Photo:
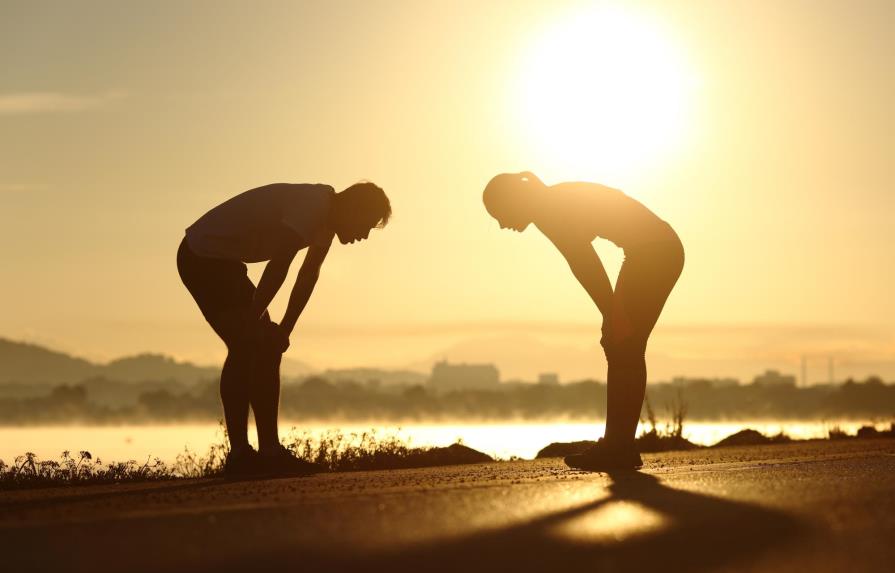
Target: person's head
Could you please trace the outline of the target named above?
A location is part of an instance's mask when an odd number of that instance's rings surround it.
[[[511,229],[520,232],[524,231],[533,220],[538,201],[539,194],[546,186],[531,172],[499,174],[490,181],[483,192],[483,202],[488,213],[497,220],[501,228]]]
[[[364,181],[355,184],[336,194],[332,211],[331,222],[334,230],[342,244],[347,244],[366,239],[373,228],[383,228],[387,223],[392,213],[390,202],[383,190],[373,183]]]

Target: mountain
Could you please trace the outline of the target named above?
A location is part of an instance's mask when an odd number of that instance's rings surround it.
[[[106,364],[95,363],[36,345],[0,338],[0,384],[53,385],[78,383],[89,378],[101,378],[123,382],[161,381],[174,380],[186,384],[217,377],[220,371],[219,367],[198,366],[188,362],[179,362],[167,356],[156,354],[144,354],[118,359]]]
[[[0,383],[11,383],[53,385],[67,383],[73,383],[99,374],[98,366],[88,361],[32,344],[16,342],[0,338]]]
[[[111,380],[117,380],[127,382],[174,380],[187,383],[216,378],[220,373],[220,367],[197,366],[189,362],[177,362],[173,358],[158,354],[143,353],[135,356],[118,359],[100,367],[102,376]]]

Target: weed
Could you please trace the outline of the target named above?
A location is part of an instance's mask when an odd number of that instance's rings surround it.
[[[116,483],[188,478],[212,478],[221,476],[229,450],[226,432],[222,424],[217,441],[203,454],[186,449],[169,465],[156,458],[141,464],[133,460],[127,462],[103,464],[100,459],[94,459],[90,452],[82,451],[76,456],[63,451],[59,460],[40,460],[32,451],[17,457],[9,467],[0,459],[0,489],[85,484]],[[307,431],[298,432],[294,427],[283,443],[293,454],[304,460],[316,463],[328,471],[380,470],[482,462],[492,459],[459,443],[446,448],[412,447],[396,433],[380,437],[372,430],[366,432],[345,434],[335,429],[317,437]]]

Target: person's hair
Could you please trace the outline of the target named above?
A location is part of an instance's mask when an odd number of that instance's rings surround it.
[[[486,205],[503,205],[514,202],[522,192],[524,190],[544,186],[543,182],[532,173],[527,171],[518,173],[503,173],[496,176],[491,179],[485,188],[483,194],[483,200]]]
[[[360,209],[371,211],[379,215],[380,220],[376,227],[383,228],[388,222],[392,213],[390,202],[383,189],[371,182],[367,181],[362,181],[352,185],[344,190],[340,193],[353,205]]]
[[[491,204],[504,204],[512,195],[512,191],[520,179],[518,174],[504,173],[496,176],[491,179],[485,188],[483,194],[483,200],[486,205]]]

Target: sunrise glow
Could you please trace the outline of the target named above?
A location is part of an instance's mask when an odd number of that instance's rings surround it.
[[[516,91],[518,95],[517,118],[522,132],[543,158],[565,172],[585,176],[605,174],[624,174],[634,170],[652,167],[680,148],[687,138],[691,120],[695,82],[694,72],[688,67],[681,50],[660,26],[641,14],[621,8],[600,7],[564,14],[532,41],[528,52],[521,57]]]

